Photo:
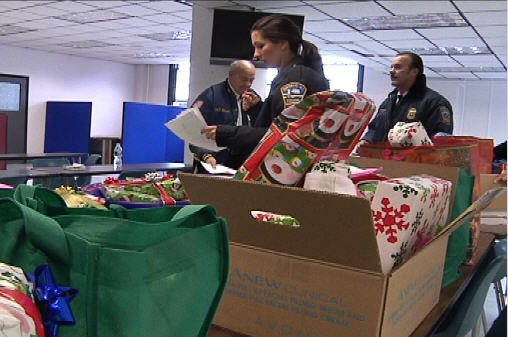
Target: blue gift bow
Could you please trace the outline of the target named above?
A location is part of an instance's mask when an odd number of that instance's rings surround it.
[[[28,280],[34,284],[34,293],[41,312],[46,337],[56,337],[59,325],[75,325],[75,320],[70,307],[69,302],[78,294],[78,290],[73,288],[60,286],[57,285],[49,265],[40,265],[35,270],[33,275],[26,273]]]

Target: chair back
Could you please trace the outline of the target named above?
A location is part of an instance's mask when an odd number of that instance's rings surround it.
[[[497,256],[485,265],[479,267],[471,282],[452,309],[450,323],[445,329],[434,334],[433,337],[462,337],[472,330],[476,324],[482,312],[486,297],[490,286],[502,265],[506,262],[506,256]]]
[[[32,162],[34,168],[41,167],[62,167],[66,165],[70,165],[70,162],[65,158],[43,158],[39,159],[34,159]],[[60,177],[52,177],[46,179],[47,183],[44,183],[44,180],[40,178],[33,178],[33,185],[39,184],[48,185],[44,187],[52,189],[56,188],[64,184],[64,179]]]
[[[84,164],[87,166],[92,165],[94,165],[98,163],[102,156],[99,154],[90,154]]]
[[[495,256],[507,256],[507,241],[506,239],[502,239],[495,243],[493,250]],[[499,269],[494,279],[494,281],[499,281],[507,276],[507,262],[505,258],[503,265],[499,268]]]
[[[84,164],[85,166],[95,165],[98,163],[102,156],[98,154],[90,154]],[[87,175],[88,176],[79,176],[76,180],[76,186],[81,187],[83,187],[90,184],[91,182],[91,176]]]

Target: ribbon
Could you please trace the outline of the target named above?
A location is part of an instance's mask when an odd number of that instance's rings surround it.
[[[35,297],[40,309],[43,320],[45,335],[47,337],[56,337],[60,325],[74,325],[75,321],[69,303],[77,294],[79,290],[68,287],[58,286],[48,265],[40,265],[35,270],[34,275],[27,275],[27,278],[34,283],[34,291]]]

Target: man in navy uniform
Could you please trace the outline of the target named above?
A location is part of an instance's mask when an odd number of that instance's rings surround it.
[[[233,62],[230,66],[228,77],[225,81],[214,85],[202,92],[193,103],[193,107],[198,107],[208,125],[250,125],[254,123],[262,103],[260,97],[255,91],[250,88],[255,78],[255,67],[252,62],[244,60],[238,60]],[[218,163],[236,169],[242,164],[240,157],[228,148],[217,152],[191,145],[190,148],[194,155],[195,172],[203,172],[202,168],[198,161],[206,162],[214,167]]]
[[[381,104],[376,115],[368,125],[368,129],[360,144],[386,141],[389,130],[398,122],[412,122],[421,121],[430,138],[438,133],[453,134],[453,112],[449,101],[437,92],[427,87],[426,78],[423,72],[423,62],[420,56],[411,52],[404,52],[396,55],[391,63],[390,72],[391,83],[395,88]]]

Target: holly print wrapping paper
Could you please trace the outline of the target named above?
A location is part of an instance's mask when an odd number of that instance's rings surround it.
[[[388,132],[388,140],[392,146],[400,146],[407,147],[425,145],[433,145],[433,144],[421,122],[413,122],[407,123],[403,122],[399,122]]]

